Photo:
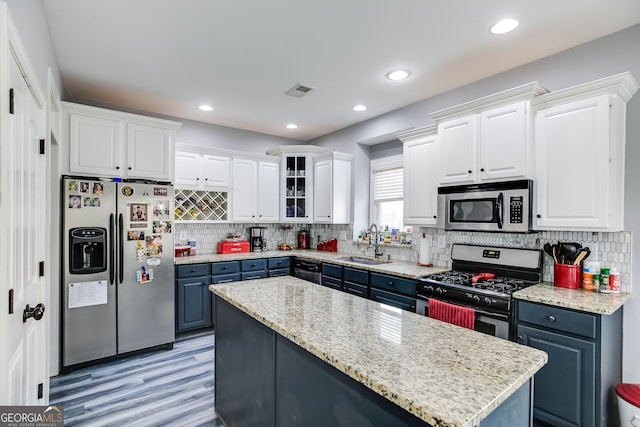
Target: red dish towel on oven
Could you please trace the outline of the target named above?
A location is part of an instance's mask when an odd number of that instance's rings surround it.
[[[442,321],[470,329],[474,329],[475,314],[474,309],[455,305],[432,299],[429,299],[428,304],[428,313],[430,318]]]

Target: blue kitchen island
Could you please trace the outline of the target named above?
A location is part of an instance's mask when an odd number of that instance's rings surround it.
[[[291,277],[278,277],[210,286],[215,295],[216,312],[215,400],[217,413],[227,426],[503,426],[531,426],[533,376],[548,360],[545,352],[455,326]]]

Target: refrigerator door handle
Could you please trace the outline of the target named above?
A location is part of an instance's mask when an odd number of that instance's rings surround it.
[[[120,212],[118,222],[119,233],[118,252],[118,261],[119,267],[118,271],[119,277],[119,284],[123,283],[123,279],[124,271],[123,273],[124,259],[124,246],[123,242],[124,238],[124,231],[123,216]]]
[[[115,281],[115,273],[116,269],[115,260],[115,218],[114,213],[110,214],[109,227],[109,249],[110,247],[109,256],[110,257],[109,264],[109,269],[110,285],[113,285]]]

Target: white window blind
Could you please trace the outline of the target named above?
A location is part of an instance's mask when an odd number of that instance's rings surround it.
[[[374,171],[374,201],[398,200],[403,198],[403,167],[388,169]]]

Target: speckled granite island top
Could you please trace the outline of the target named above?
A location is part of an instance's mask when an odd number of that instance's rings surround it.
[[[540,284],[528,287],[513,294],[513,298],[539,303],[582,311],[595,314],[610,315],[614,313],[628,301],[631,297],[629,293],[613,294],[603,294],[581,289],[570,289],[553,286],[553,283],[545,282]]]
[[[176,265],[243,260],[265,258],[286,257],[291,256],[304,258],[323,262],[327,262],[348,267],[413,279],[450,270],[450,268],[442,267],[425,267],[419,266],[412,262],[393,260],[374,265],[365,265],[348,261],[341,259],[351,256],[358,256],[354,254],[338,252],[329,252],[310,250],[272,251],[256,252],[229,254],[209,254],[181,257],[176,257],[174,261]]]
[[[542,351],[445,323],[291,277],[277,277],[230,284],[210,285],[211,291],[255,319],[390,401],[430,424],[441,426],[475,426],[532,377],[547,361],[547,355]]]

